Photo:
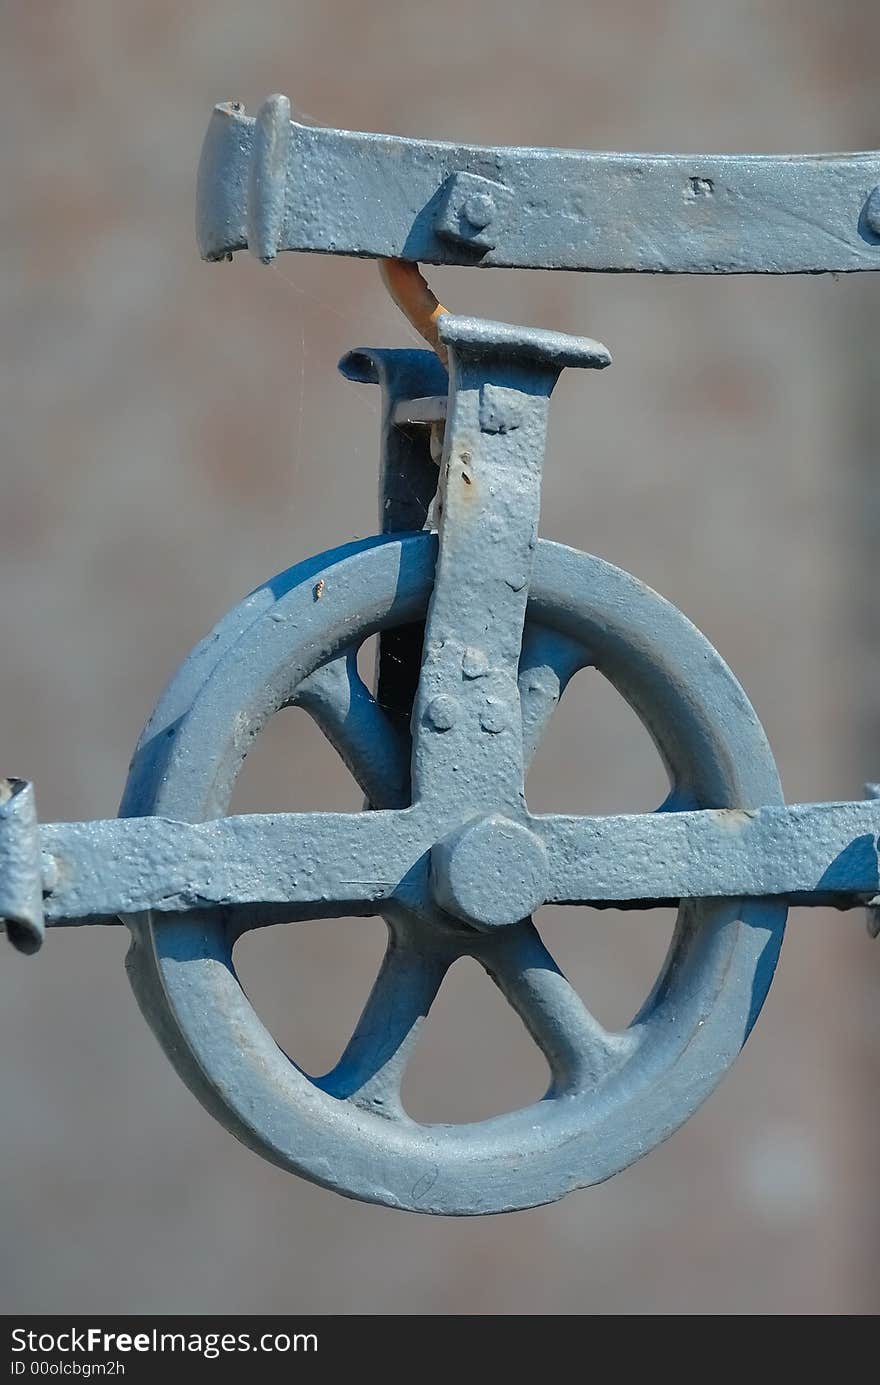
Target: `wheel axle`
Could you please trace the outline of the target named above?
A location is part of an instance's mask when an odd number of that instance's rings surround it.
[[[431,877],[434,896],[440,907],[474,927],[488,930],[514,924],[529,916],[548,899],[550,864],[548,852],[541,838],[524,826],[500,815],[487,815],[464,825],[431,850]]]

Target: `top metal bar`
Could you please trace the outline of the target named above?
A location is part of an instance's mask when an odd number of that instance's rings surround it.
[[[236,102],[215,107],[205,140],[198,179],[197,234],[202,257],[216,261],[247,247],[266,263],[285,250],[475,266],[689,274],[853,272],[880,269],[880,152],[808,155],[649,155],[461,145],[299,125],[289,119],[289,101],[271,96],[254,120]]]

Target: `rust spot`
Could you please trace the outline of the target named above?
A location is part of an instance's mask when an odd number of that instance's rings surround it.
[[[316,583],[313,592],[314,600],[317,601],[321,599],[325,590],[325,582],[323,578]]]
[[[393,300],[415,328],[434,350],[444,366],[448,366],[448,353],[446,347],[439,337],[438,322],[440,317],[447,314],[448,310],[437,300],[415,263],[391,259],[379,259],[379,270],[384,284]]]

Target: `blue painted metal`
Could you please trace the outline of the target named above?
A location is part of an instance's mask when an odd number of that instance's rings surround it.
[[[275,95],[250,119],[239,102],[216,106],[205,142],[198,179],[197,234],[202,256],[216,261],[247,247],[264,262],[285,250],[410,259],[427,263],[661,273],[797,273],[880,269],[880,152],[791,156],[627,154],[532,148],[487,148],[307,126],[291,121],[288,99]]]
[[[38,951],[44,939],[45,925],[42,894],[43,876],[39,833],[32,785],[20,779],[0,780],[0,923],[4,924],[9,939],[19,951],[29,954]]]
[[[273,1161],[355,1196],[420,1210],[464,1214],[528,1206],[609,1175],[668,1134],[712,1088],[741,1047],[770,983],[785,916],[784,900],[691,899],[684,906],[664,976],[633,1026],[619,1035],[606,1032],[586,1009],[520,910],[546,896],[582,898],[583,853],[570,820],[531,817],[521,797],[524,766],[571,672],[590,662],[614,682],[650,726],[670,769],[682,818],[704,820],[699,808],[757,809],[781,801],[778,781],[764,736],[737,683],[700,635],[657,595],[609,565],[534,538],[548,393],[563,362],[604,365],[608,355],[595,344],[453,318],[442,323],[451,358],[441,479],[440,530],[364,541],[308,562],[254,594],[193,653],[161,701],[135,755],[120,823],[43,829],[59,878],[105,894],[100,910],[135,904],[128,970],[143,1010],[185,1081],[229,1129]],[[359,1026],[334,1072],[312,1079],[290,1065],[253,1012],[235,976],[232,948],[245,928],[335,911],[382,911],[389,925],[389,951]],[[462,1129],[420,1126],[402,1111],[399,1082],[422,1021],[449,965],[463,954],[475,957],[495,980],[548,1058],[553,1087],[539,1106]],[[326,727],[375,807],[396,813],[222,819],[245,750],[274,709],[301,700]],[[426,649],[413,712],[413,746],[358,681],[351,653],[370,633],[418,626],[427,617]],[[427,352],[383,359],[360,351],[343,368],[382,381],[391,455],[403,430],[421,434],[422,460],[431,425],[393,422],[403,412],[436,417],[437,360]],[[522,869],[483,874],[479,902],[461,901],[454,859],[444,882],[444,855],[482,845],[485,862],[503,857],[510,828],[547,855],[546,875],[525,899]],[[636,904],[658,889],[656,870],[645,877],[624,831],[622,863]],[[627,820],[659,834],[653,855],[666,856],[663,834],[678,814]],[[711,859],[688,887],[718,894]],[[726,818],[716,811],[717,858],[725,860]],[[793,881],[810,887],[829,861],[822,860]],[[407,410],[397,387],[405,379],[420,405]],[[409,758],[416,790],[401,803]],[[392,493],[398,472],[386,464],[384,490]],[[426,518],[419,504],[409,515],[414,527]],[[748,865],[734,883],[749,889]],[[95,913],[95,893],[79,905]]]
[[[671,1131],[703,1097],[738,1052],[770,983],[785,914],[784,904],[713,901],[685,905],[665,980],[635,1026],[622,1035],[609,1035],[590,1017],[526,920],[487,936],[461,925],[435,907],[425,858],[384,908],[390,931],[389,953],[358,1031],[336,1070],[316,1084],[290,1065],[253,1013],[235,978],[228,918],[202,913],[198,920],[132,920],[136,939],[128,967],[141,1001],[184,1079],[229,1128],[274,1161],[356,1196],[429,1211],[459,1213],[499,1210],[549,1200],[568,1188],[607,1176]],[[141,743],[126,811],[191,820],[221,813],[214,785],[222,782],[226,798],[241,760],[241,733],[249,739],[285,696],[308,646],[316,571],[324,574],[326,602],[338,591],[338,606],[324,627],[333,655],[337,641],[359,642],[377,627],[424,615],[431,593],[437,541],[429,533],[365,542],[285,575],[242,613],[239,638],[203,646],[171,685]],[[685,801],[747,807],[780,801],[779,786],[765,739],[741,691],[714,651],[682,616],[637,581],[601,562],[552,544],[538,543],[529,609],[544,628],[590,648],[594,662],[650,720]],[[493,1122],[454,1131],[419,1126],[401,1113],[398,1079],[445,968],[462,954],[477,957],[508,997],[549,1059],[555,1100]],[[360,760],[357,730],[352,728],[351,761]],[[171,756],[166,750],[170,725],[176,728]],[[442,827],[453,830],[456,822],[446,810]],[[251,709],[242,728],[240,708]]]
[[[133,937],[126,967],[143,1012],[184,1081],[219,1121],[265,1158],[352,1197],[420,1211],[464,1216],[531,1206],[608,1177],[653,1147],[687,1118],[733,1062],[757,1017],[773,976],[789,902],[868,907],[880,919],[880,800],[785,807],[770,747],[745,695],[716,652],[679,612],[627,573],[537,536],[545,428],[551,392],[563,367],[605,368],[611,355],[596,341],[448,315],[438,320],[450,372],[430,352],[357,349],[340,362],[344,376],[382,389],[381,534],[302,562],[251,594],[190,655],[165,691],[138,744],[117,821],[38,825],[30,784],[0,783],[0,912],[15,946],[34,952],[48,927],[125,921]],[[199,182],[199,243],[209,259],[247,246],[265,262],[284,247],[467,263],[704,272],[787,272],[880,267],[876,209],[880,155],[820,159],[672,158],[464,148],[299,127],[284,97],[272,97],[253,122],[237,107],[217,108],[206,141]],[[252,1009],[234,973],[233,946],[248,929],[340,914],[381,915],[389,926],[386,958],[347,1049],[331,1073],[310,1077],[282,1054]],[[470,1126],[422,1126],[405,1113],[401,1076],[447,968],[462,955],[478,960],[546,1055],[552,1083],[542,1103]],[[566,684],[584,667],[596,667],[632,706],[655,740],[670,775],[670,793],[657,813],[580,818],[529,813],[523,776]],[[678,923],[661,977],[630,1026],[613,1034],[595,1020],[546,950],[529,916],[546,901],[620,907],[679,906]],[[247,749],[277,709],[296,704],[310,712],[365,792],[364,812],[225,816]],[[378,633],[377,695],[360,678],[357,650]]]
[[[439,906],[478,928],[512,924],[547,902],[636,907],[719,896],[776,897],[788,903],[849,905],[872,902],[879,891],[880,804],[855,802],[594,817],[531,816],[521,799],[513,819],[495,811],[480,814],[470,793],[465,797],[467,816],[446,836],[437,835],[462,812],[434,805],[362,814],[271,814],[230,817],[198,824],[158,815],[38,826],[29,783],[19,791],[26,810],[0,815],[3,914],[21,951],[36,951],[45,927],[117,923],[121,915],[149,911],[161,915],[223,910],[230,925],[243,929],[262,923],[353,914],[373,914],[393,902],[407,876],[431,856],[430,887],[405,886],[423,914]],[[355,742],[369,768],[365,776],[379,802],[399,797],[406,760],[405,746],[386,741],[390,762],[372,771],[376,732],[384,730],[374,713],[353,732],[357,712],[342,735],[322,704],[315,717],[350,752]],[[439,782],[457,787],[443,760]],[[438,737],[450,728],[444,723],[429,726]],[[456,725],[462,730],[467,717],[459,709]]]

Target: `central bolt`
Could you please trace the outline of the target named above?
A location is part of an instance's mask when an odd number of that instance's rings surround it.
[[[435,899],[443,909],[475,927],[486,929],[513,924],[528,916],[546,900],[549,869],[548,853],[541,839],[527,828],[500,815],[491,815],[468,822],[435,846],[431,853],[431,882]]]

